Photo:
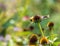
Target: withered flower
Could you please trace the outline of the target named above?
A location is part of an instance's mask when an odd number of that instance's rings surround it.
[[[47,25],[47,27],[50,29],[48,30],[52,30],[54,25],[54,23],[53,22],[49,22]]]
[[[40,44],[44,45],[49,43],[48,39],[46,37],[42,37],[40,40]]]
[[[36,44],[36,43],[38,39],[36,34],[32,34],[29,41],[29,44],[32,45]]]
[[[36,23],[38,22],[41,22],[41,17],[37,15],[36,15],[29,20]]]

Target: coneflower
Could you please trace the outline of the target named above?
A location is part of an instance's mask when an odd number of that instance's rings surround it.
[[[34,28],[34,26],[29,26],[29,30],[33,30]]]
[[[48,39],[46,37],[42,37],[40,40],[40,44],[44,45],[49,43]]]
[[[37,15],[36,15],[29,20],[36,23],[38,22],[41,22],[41,17]]]
[[[49,22],[47,25],[47,27],[50,29],[48,30],[52,30],[54,25],[54,23],[53,22]]]
[[[36,44],[38,39],[36,34],[32,34],[30,38],[29,43],[31,45],[35,45]]]

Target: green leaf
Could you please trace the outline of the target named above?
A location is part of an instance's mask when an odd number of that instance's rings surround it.
[[[56,42],[52,44],[54,45],[52,46],[60,46],[60,42]]]

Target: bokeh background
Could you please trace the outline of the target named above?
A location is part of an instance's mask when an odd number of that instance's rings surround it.
[[[9,35],[8,36],[6,39],[9,37],[16,37],[14,36],[19,37],[26,37],[33,33],[40,34],[38,25],[33,23],[31,25],[30,19],[29,21],[30,17],[37,15],[46,16],[44,15],[48,15],[51,17],[48,19],[46,19],[41,22],[42,27],[46,29],[47,27],[47,23],[51,21],[54,22],[54,31],[53,32],[57,34],[59,39],[58,41],[60,41],[60,35],[59,37],[60,33],[60,0],[0,0],[0,34],[4,36],[5,36]],[[30,25],[33,26],[34,26],[34,30],[30,31],[24,31],[24,28],[28,28]],[[2,37],[1,39],[2,36],[0,36],[0,40],[2,40]]]

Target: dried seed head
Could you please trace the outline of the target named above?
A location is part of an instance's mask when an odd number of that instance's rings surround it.
[[[41,22],[41,17],[37,15],[35,16],[34,16],[33,20],[34,18],[34,22]]]
[[[29,40],[30,44],[36,44],[37,40],[38,40],[37,35],[33,34],[32,35],[30,38],[30,42]]]
[[[47,25],[47,28],[48,26],[50,30],[53,29],[54,23],[53,22],[49,22]]]
[[[36,15],[29,20],[36,23],[41,22],[41,17],[37,15]]]
[[[29,30],[33,30],[34,28],[35,27],[31,26],[30,25]]]
[[[45,45],[43,44],[48,44],[49,42],[47,38],[46,37],[42,37],[40,40],[40,44]]]
[[[49,27],[53,27],[54,25],[54,23],[53,22],[49,22],[47,26]]]

